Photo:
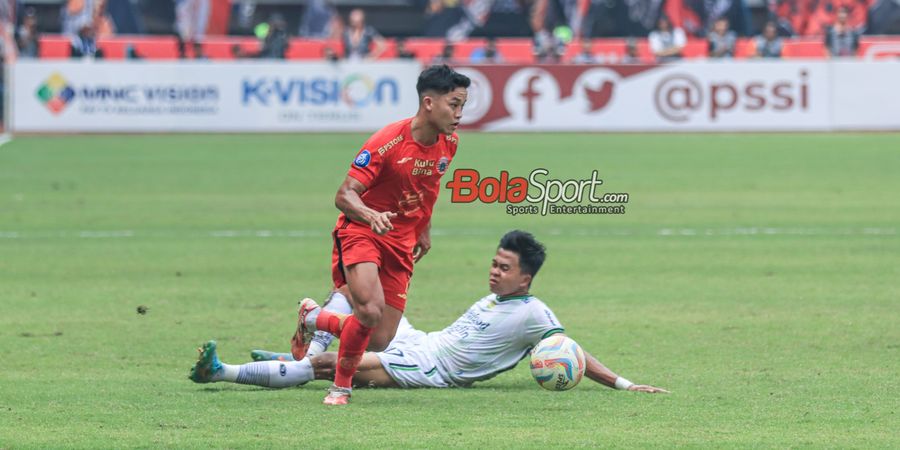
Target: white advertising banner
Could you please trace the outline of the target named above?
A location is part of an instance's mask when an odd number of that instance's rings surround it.
[[[900,60],[883,60],[868,63],[858,62],[836,62],[832,63],[833,79],[832,118],[835,129],[856,130],[900,130]]]
[[[474,80],[470,96],[463,122],[475,128],[496,131],[687,131],[762,130],[824,130],[830,127],[830,73],[826,62],[791,63],[746,61],[728,61],[664,65],[618,66],[543,65],[526,67],[494,66],[472,66],[459,69]]]
[[[163,62],[19,61],[13,68],[12,119],[12,132],[159,132],[188,131],[266,132],[317,131],[374,131],[388,123],[414,114],[418,104],[415,86],[421,67],[415,62],[341,63],[295,63],[255,62],[218,63],[204,62]]]
[[[744,61],[694,62],[654,65],[484,65],[455,67],[473,80],[462,122],[463,128],[490,131],[727,131],[884,130],[900,130],[900,61]],[[417,107],[415,85],[421,66],[416,62],[317,63],[269,62],[161,62],[19,61],[12,70],[12,132],[258,132],[375,131],[389,122],[413,115]]]

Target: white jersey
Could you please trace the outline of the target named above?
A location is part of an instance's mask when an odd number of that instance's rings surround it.
[[[564,330],[554,314],[543,302],[533,296],[504,297],[500,298],[492,294],[477,302],[452,324],[440,332],[428,333],[424,346],[435,362],[437,370],[444,379],[457,386],[469,386],[474,382],[488,379],[517,365],[541,339]]]

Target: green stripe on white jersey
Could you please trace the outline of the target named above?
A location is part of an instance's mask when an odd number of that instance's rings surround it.
[[[515,366],[544,335],[563,331],[563,327],[553,313],[544,303],[534,296],[506,297],[499,299],[493,294],[479,300],[451,325],[439,332],[428,333],[426,345],[438,363],[438,370],[445,379],[459,386],[467,386],[476,381],[488,379]]]

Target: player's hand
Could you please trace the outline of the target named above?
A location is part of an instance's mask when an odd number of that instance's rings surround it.
[[[377,235],[383,235],[394,229],[393,225],[391,224],[391,220],[398,215],[392,212],[378,212],[370,221],[371,228]]]
[[[648,385],[642,385],[634,384],[627,389],[630,391],[650,393],[666,393],[666,394],[670,393],[668,390],[661,388]]]
[[[426,230],[420,235],[418,240],[413,250],[413,254],[414,262],[418,262],[426,254],[427,254],[431,247],[430,233]]]

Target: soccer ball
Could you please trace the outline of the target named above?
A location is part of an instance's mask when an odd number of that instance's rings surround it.
[[[553,391],[561,391],[568,390],[576,386],[583,376],[586,366],[584,352],[574,340],[562,335],[553,335],[539,342],[532,352],[530,366],[533,377],[541,387]]]

